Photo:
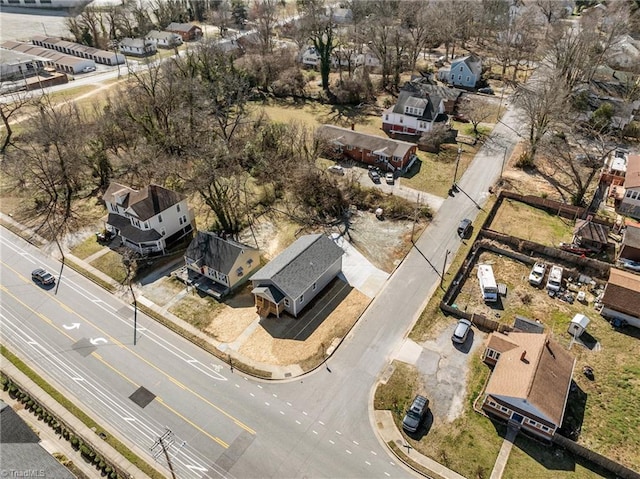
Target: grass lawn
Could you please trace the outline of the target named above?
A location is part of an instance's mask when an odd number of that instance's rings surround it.
[[[72,254],[80,259],[84,259],[101,250],[104,246],[97,241],[95,236],[91,236],[85,240],[72,248],[71,251]]]
[[[574,222],[569,220],[514,200],[505,199],[489,227],[495,231],[549,246],[556,246],[561,242],[570,242],[572,238]]]
[[[203,331],[209,326],[211,322],[226,305],[218,302],[212,298],[194,293],[183,298],[168,310],[173,314]]]
[[[457,145],[443,145],[442,150],[437,154],[422,151],[418,151],[417,155],[420,161],[415,163],[412,167],[400,180],[402,185],[418,190],[427,192],[442,197],[447,197],[449,188],[453,182],[453,177],[455,172],[457,152]],[[463,151],[461,155],[456,176],[458,180],[468,168],[478,148],[468,145],[462,145]]]
[[[113,251],[110,251],[94,260],[91,265],[109,276],[119,283],[123,283],[126,279],[126,275],[121,256]]]

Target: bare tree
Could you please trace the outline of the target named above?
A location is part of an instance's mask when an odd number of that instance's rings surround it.
[[[4,101],[0,102],[0,115],[4,129],[2,133],[2,143],[0,147],[0,155],[4,155],[11,143],[13,134],[12,124],[21,112],[25,112],[29,107],[37,104],[37,100],[27,91],[18,91],[4,95]],[[1,86],[7,86],[7,82],[3,82]]]
[[[334,22],[332,13],[330,8],[328,15],[324,0],[308,0],[302,6],[303,17],[301,20],[303,29],[306,33],[307,38],[312,42],[319,56],[322,87],[325,92],[330,93],[329,76],[331,68],[333,50],[338,46],[336,32],[334,26]]]
[[[477,141],[479,136],[478,125],[487,119],[492,115],[492,111],[489,107],[486,102],[476,97],[465,97],[458,107],[458,111],[468,119],[473,126],[474,135]]]
[[[581,206],[585,205],[585,198],[604,163],[607,156],[615,149],[615,145],[601,132],[591,131],[588,138],[581,133],[567,128],[568,131],[558,132],[550,137],[549,141],[544,142],[543,148],[545,159],[537,166],[540,173],[546,177],[564,200],[574,205]]]
[[[567,95],[561,86],[552,80],[542,80],[535,82],[530,82],[525,86],[520,84],[514,95],[514,102],[519,107],[523,120],[527,127],[529,145],[528,158],[531,163],[535,160],[538,146],[545,134],[559,122],[565,112],[567,103]]]
[[[218,2],[213,4],[210,9],[206,12],[205,19],[208,22],[218,27],[220,36],[224,38],[233,21],[231,13],[232,13],[231,5],[229,0],[221,0]]]
[[[273,49],[274,32],[278,19],[277,12],[278,0],[254,0],[252,9],[250,13],[250,18],[254,23],[260,45],[260,53],[264,55],[272,53]]]
[[[536,0],[535,6],[546,20],[547,26],[567,16],[567,12],[566,8],[562,3],[557,0]]]

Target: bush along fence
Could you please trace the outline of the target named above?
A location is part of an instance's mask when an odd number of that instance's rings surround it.
[[[73,448],[80,451],[84,458],[92,464],[100,471],[102,476],[110,479],[129,478],[128,473],[119,470],[118,467],[110,463],[97,452],[97,448],[86,438],[82,437],[73,431],[71,427],[53,413],[49,411],[27,393],[23,389],[20,385],[4,373],[0,374],[0,381],[4,391],[7,391],[12,398],[17,400],[24,405],[25,408],[36,416],[55,431],[58,435],[69,441]]]

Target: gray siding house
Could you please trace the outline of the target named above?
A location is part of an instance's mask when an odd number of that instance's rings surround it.
[[[302,236],[259,271],[254,274],[251,278],[257,311],[261,317],[266,317],[270,314],[275,314],[278,318],[284,310],[295,317],[324,289],[324,287],[341,272],[343,250],[328,237],[320,234]]]
[[[219,236],[214,233],[198,231],[185,252],[185,263],[187,268],[208,278],[222,286],[221,293],[225,294],[246,281],[253,271],[260,267],[260,255],[258,250],[249,246]]]
[[[482,69],[482,64],[480,58],[474,55],[467,56],[452,60],[448,78],[448,84],[456,86],[461,86],[470,88],[474,88],[481,77]]]

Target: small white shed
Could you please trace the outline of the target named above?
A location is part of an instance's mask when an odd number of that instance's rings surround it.
[[[589,325],[590,319],[582,314],[576,314],[571,321],[568,329],[568,333],[577,338],[586,330],[588,323]]]

